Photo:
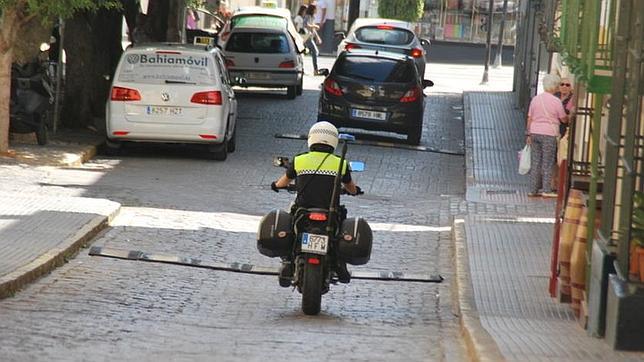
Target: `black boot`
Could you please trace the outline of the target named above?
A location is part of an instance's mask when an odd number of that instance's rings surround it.
[[[279,270],[278,279],[279,283],[281,287],[290,287],[292,283],[293,275],[293,265],[291,261],[287,260],[283,260]]]
[[[347,269],[346,263],[341,261],[338,261],[336,267],[336,274],[337,272],[338,281],[345,284],[350,282],[351,275]]]

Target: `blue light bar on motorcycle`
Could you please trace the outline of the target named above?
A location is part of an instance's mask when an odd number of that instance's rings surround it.
[[[365,163],[361,161],[351,161],[349,162],[352,173],[353,172],[363,172],[365,169]]]
[[[354,141],[356,140],[355,136],[348,134],[344,133],[340,133],[338,136],[339,139],[341,140],[350,141]]]

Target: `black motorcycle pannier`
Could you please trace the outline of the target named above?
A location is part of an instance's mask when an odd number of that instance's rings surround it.
[[[372,248],[372,231],[366,220],[359,218],[348,218],[343,221],[340,230],[340,237],[338,243],[338,257],[342,260],[353,265],[361,265],[365,264],[369,261]]]
[[[270,257],[278,257],[291,255],[294,239],[291,225],[292,219],[290,214],[281,210],[273,210],[266,215],[261,219],[257,235],[257,248],[261,254]]]

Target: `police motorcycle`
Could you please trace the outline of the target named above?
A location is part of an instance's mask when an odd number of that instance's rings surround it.
[[[55,100],[52,80],[50,76],[47,62],[41,60],[42,52],[49,49],[48,44],[42,43],[40,56],[32,61],[24,64],[12,63],[11,74],[10,122],[10,132],[17,133],[30,133],[35,132],[38,144],[45,145],[49,139],[49,130],[51,126],[51,120],[52,106]]]
[[[308,315],[316,315],[320,312],[322,295],[328,292],[330,285],[338,283],[337,262],[341,261],[354,265],[364,265],[369,261],[372,247],[372,231],[366,220],[359,218],[345,218],[346,212],[343,206],[338,204],[338,193],[351,195],[342,189],[341,182],[342,167],[347,151],[347,140],[352,139],[350,135],[340,134],[339,138],[343,143],[339,170],[335,177],[331,203],[328,209],[302,208],[292,208],[291,213],[280,210],[273,210],[262,218],[257,235],[257,247],[260,253],[266,256],[286,258],[293,261],[292,278],[279,278],[280,285],[284,287],[292,286],[302,294],[302,311]],[[287,167],[289,160],[284,157],[276,157],[273,162],[274,166]],[[353,171],[364,171],[364,163],[350,163]],[[291,193],[295,192],[295,185],[292,184],[284,188]]]

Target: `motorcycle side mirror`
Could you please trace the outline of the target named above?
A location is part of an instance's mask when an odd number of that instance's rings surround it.
[[[277,156],[273,158],[273,166],[278,167],[287,167],[289,163],[289,159],[287,157]]]
[[[365,163],[361,161],[350,161],[349,164],[352,172],[361,172],[365,171]]]
[[[422,82],[423,88],[430,87],[434,86],[434,82],[430,80],[423,80]]]
[[[41,43],[39,48],[41,52],[44,52],[49,50],[50,49],[50,45],[47,43]]]

